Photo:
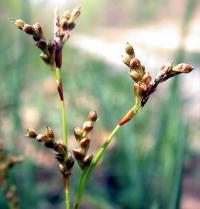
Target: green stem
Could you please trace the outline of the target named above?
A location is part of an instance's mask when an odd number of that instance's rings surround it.
[[[64,100],[63,88],[62,84],[62,80],[61,69],[56,67],[52,69],[57,85],[58,93],[60,98],[61,112],[62,118],[63,134],[63,138],[64,144],[66,147],[67,150],[68,148],[68,136],[67,121],[65,105]],[[70,180],[68,176],[65,180],[65,189],[66,205],[66,209],[70,209],[70,199],[71,195],[70,188]]]
[[[62,118],[63,130],[63,137],[64,143],[67,149],[68,145],[68,134],[67,123],[66,112],[64,100],[64,96],[63,92],[62,81],[61,69],[56,67],[53,71],[54,71],[54,75],[56,80],[58,91],[60,97],[61,111]]]
[[[74,207],[74,209],[78,209],[82,198],[85,187],[88,181],[91,174],[97,165],[104,153],[106,149],[112,140],[113,138],[121,128],[121,127],[123,127],[118,124],[113,130],[106,140],[97,153],[92,162],[88,168],[87,170],[83,171],[79,184],[78,192],[76,200]],[[141,108],[141,106],[137,104],[135,106],[131,108],[128,112],[129,114],[129,112],[135,110],[133,111],[138,112]]]
[[[65,109],[65,105],[64,101],[60,101],[61,105],[61,109],[62,119],[63,129],[63,133],[64,143],[67,149],[68,140],[68,136],[67,125],[67,121]]]
[[[65,199],[66,209],[70,209],[70,195],[71,197],[70,190],[70,179],[68,176],[65,181]]]
[[[12,203],[8,203],[10,209],[15,209],[14,205]]]

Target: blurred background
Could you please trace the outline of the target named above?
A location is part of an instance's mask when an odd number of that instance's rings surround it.
[[[64,51],[63,75],[70,137],[70,147],[77,146],[73,137],[73,129],[77,126],[81,126],[90,110],[97,110],[99,119],[91,136],[92,140],[92,153],[95,153],[115,125],[131,106],[134,97],[132,88],[134,84],[128,74],[128,70],[120,58],[124,51],[124,44],[128,41],[134,45],[136,53],[151,74],[155,75],[163,64],[185,62],[191,64],[197,69],[188,75],[182,75],[162,85],[135,120],[126,125],[116,137],[88,184],[81,209],[200,209],[200,70],[200,2],[196,0],[119,0],[83,1],[61,0],[57,1],[49,0],[0,0],[0,31],[1,35],[0,50],[0,139],[6,147],[9,153],[22,154],[26,157],[23,164],[16,166],[10,174],[10,182],[17,185],[21,203],[21,209],[64,209],[64,193],[61,179],[53,154],[42,146],[25,137],[26,128],[30,127],[42,131],[48,125],[54,129],[58,137],[62,137],[59,102],[54,81],[47,66],[41,62],[39,56],[40,52],[33,44],[31,38],[19,31],[9,22],[8,18],[19,18],[33,24],[37,21],[43,25],[47,39],[53,39],[53,13],[57,5],[61,14],[68,8],[81,6],[82,12],[75,29]],[[74,195],[77,188],[80,168],[76,167],[73,175]],[[6,201],[0,189],[0,209],[8,209]]]

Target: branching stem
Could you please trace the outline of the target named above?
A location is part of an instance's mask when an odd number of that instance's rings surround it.
[[[79,184],[77,196],[76,201],[74,207],[74,209],[78,209],[84,192],[85,187],[93,171],[96,167],[98,163],[102,157],[106,150],[106,149],[114,137],[121,128],[121,127],[123,127],[118,124],[113,130],[104,143],[98,151],[92,162],[88,168],[84,171],[82,173]],[[129,112],[134,110],[136,114],[141,108],[141,106],[137,104],[135,106],[131,108],[125,116],[129,113]]]

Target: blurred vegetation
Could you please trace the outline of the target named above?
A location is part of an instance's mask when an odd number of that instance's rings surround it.
[[[85,208],[106,209],[116,208],[131,209],[179,209],[182,191],[184,159],[188,156],[188,137],[190,126],[183,116],[182,107],[184,103],[179,87],[179,80],[175,79],[170,85],[170,89],[163,100],[152,99],[141,114],[118,134],[115,144],[107,154],[103,164],[98,167],[87,188],[87,193],[84,200]],[[12,152],[23,153],[30,144],[23,136],[26,126],[24,117],[28,108],[35,108],[39,118],[36,128],[51,125],[61,137],[59,102],[57,102],[57,94],[52,90],[51,74],[48,69],[38,58],[39,51],[32,46],[30,40],[8,23],[8,18],[16,16],[28,21],[33,19],[31,6],[29,0],[10,1],[2,0],[1,15],[0,22],[2,26],[1,33],[0,64],[0,75],[2,79],[0,86],[0,124],[0,137]],[[117,73],[113,67],[78,50],[68,46],[65,51],[63,68],[64,86],[66,96],[70,131],[72,133],[74,127],[81,124],[90,109],[95,109],[99,112],[100,118],[95,131],[93,145],[95,140],[99,142],[113,127],[130,106],[133,100],[132,83],[126,73]],[[52,162],[47,166],[37,161],[37,157],[29,155],[24,163],[12,171],[10,181],[16,183],[19,189],[22,209],[56,209],[63,208],[64,194],[56,164]],[[115,4],[111,10],[116,11],[122,8],[121,12],[131,19],[143,21],[156,18],[164,1],[160,0],[148,1],[146,7],[142,6],[145,1],[127,1],[127,5],[122,1],[118,1],[119,5]],[[106,18],[105,4],[112,5],[113,1],[109,2],[104,1],[96,3],[92,0],[84,9],[88,11],[84,18],[87,21],[96,15],[96,10]],[[196,0],[188,0],[188,5],[183,20],[183,37],[187,34],[188,26],[195,8]],[[177,53],[176,62],[182,62],[184,58],[184,47],[181,46]],[[0,191],[0,208],[7,209],[7,204]],[[38,152],[47,153],[39,146],[35,145]],[[74,175],[73,179],[76,183],[78,176]],[[114,23],[110,19],[107,24]],[[167,1],[166,7],[172,2]],[[130,6],[133,10],[126,10]]]

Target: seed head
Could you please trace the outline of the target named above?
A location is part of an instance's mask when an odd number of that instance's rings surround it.
[[[129,42],[127,42],[125,48],[125,52],[129,55],[134,56],[134,50],[132,46]]]
[[[69,172],[73,167],[74,163],[74,158],[71,156],[67,158],[69,159],[66,160],[66,167]]]
[[[40,54],[40,58],[48,65],[51,65],[51,62],[47,54],[43,52]]]
[[[95,111],[91,111],[88,116],[88,120],[92,122],[95,122],[96,121],[98,116],[97,117],[97,112]]]
[[[64,12],[63,17],[64,18],[67,20],[69,20],[71,16],[71,12],[72,11],[68,10]]]
[[[78,6],[77,8],[73,9],[73,10],[70,17],[69,21],[70,23],[75,21],[80,15],[81,14],[80,9]]]
[[[64,141],[60,140],[56,142],[55,141],[54,148],[54,149],[57,153],[65,155],[66,153],[66,147],[63,142]]]
[[[19,19],[18,19],[14,21],[14,23],[18,28],[22,30],[25,24],[25,22],[23,20]]]
[[[83,160],[84,167],[88,167],[91,163],[93,158],[93,155],[87,155]]]
[[[141,67],[141,63],[139,59],[137,58],[132,58],[130,61],[130,68],[133,69],[137,69]]]
[[[83,130],[81,128],[77,127],[74,129],[74,135],[77,140],[80,141],[80,139],[81,139],[83,134]]]
[[[142,79],[143,82],[148,86],[152,80],[152,79],[149,73],[145,73],[145,74]]]
[[[45,134],[41,134],[37,135],[37,136],[36,138],[38,142],[46,142],[48,138]]]
[[[23,28],[24,32],[25,32],[30,35],[33,35],[35,32],[35,30],[31,25],[25,24]]]
[[[131,77],[136,83],[142,79],[142,78],[141,74],[134,70],[133,70],[129,73]]]
[[[34,129],[28,128],[27,131],[27,136],[31,138],[36,138],[38,134],[37,133]]]
[[[93,123],[90,121],[85,121],[83,125],[83,129],[86,133],[90,132],[93,128]]]
[[[46,134],[47,138],[52,139],[54,139],[55,135],[54,137],[54,133],[53,130],[49,127],[47,127],[45,132],[45,136]]]
[[[124,64],[126,64],[129,68],[130,66],[130,62],[132,58],[133,57],[127,54],[126,54],[122,57]]]
[[[86,153],[88,151],[90,143],[90,139],[86,137],[84,138],[80,141],[80,145],[84,153]]]
[[[176,65],[173,69],[173,71],[183,73],[188,73],[192,71],[193,69],[193,67],[191,65],[183,63]]]
[[[33,28],[34,28],[36,33],[42,38],[43,36],[43,31],[41,25],[39,23],[35,23],[33,26]]]
[[[79,148],[74,149],[72,150],[73,152],[74,157],[78,160],[82,160],[84,158],[84,154],[83,154],[81,149]]]

